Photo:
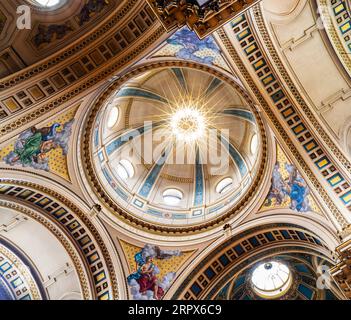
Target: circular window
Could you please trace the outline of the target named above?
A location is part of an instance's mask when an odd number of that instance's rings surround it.
[[[61,0],[35,0],[33,1],[36,5],[47,8],[58,6],[56,5],[60,4]]]
[[[254,134],[251,140],[251,142],[250,146],[251,152],[252,154],[256,154],[258,147],[258,135],[256,134]]]
[[[111,108],[110,112],[109,112],[107,124],[108,128],[112,128],[117,123],[119,116],[119,111],[118,107],[114,107],[112,108]]]
[[[134,175],[134,169],[130,161],[129,161],[125,159],[121,159],[117,167],[117,173],[119,177],[123,180],[127,180],[128,178],[132,178]]]
[[[275,261],[271,261],[260,264],[253,272],[252,277],[252,281],[253,287],[256,293],[260,296],[267,299],[272,299],[277,298],[283,296],[287,292],[290,287],[292,280],[291,273],[289,269],[286,265]]]
[[[171,206],[175,206],[179,204],[183,197],[183,196],[182,192],[176,189],[168,189],[163,192],[163,199],[166,204]]]
[[[227,192],[232,188],[233,184],[233,179],[231,178],[225,178],[218,183],[216,188],[216,192],[220,194],[223,194]]]

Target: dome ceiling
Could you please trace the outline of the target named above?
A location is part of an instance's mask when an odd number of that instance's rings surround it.
[[[260,139],[255,118],[245,100],[230,86],[209,73],[185,68],[165,68],[147,72],[125,83],[107,102],[97,118],[95,127],[93,156],[96,171],[102,184],[109,195],[119,207],[147,221],[164,225],[183,225],[194,224],[217,217],[232,208],[242,196],[250,185],[255,174],[260,152]]]

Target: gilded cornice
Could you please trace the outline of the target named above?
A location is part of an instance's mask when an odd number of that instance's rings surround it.
[[[253,5],[260,0],[247,0],[243,1],[239,0],[214,0],[208,1],[202,5],[187,0],[181,1],[174,0],[170,1],[147,0],[155,14],[168,32],[186,25],[197,34],[201,40],[212,33],[217,29],[238,15],[249,9]]]

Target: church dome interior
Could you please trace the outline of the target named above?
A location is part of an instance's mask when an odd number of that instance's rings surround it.
[[[1,0],[0,5],[0,300],[127,300],[137,314],[139,301],[172,300],[181,305],[210,300],[226,309],[223,300],[264,300],[283,305],[285,300],[350,300],[351,293],[351,1],[347,0],[168,0]]]
[[[142,219],[146,219],[155,223],[175,225],[193,224],[216,217],[231,209],[245,192],[254,179],[260,158],[260,132],[250,107],[235,89],[211,74],[188,68],[164,68],[149,71],[127,81],[108,98],[103,108],[97,116],[93,138],[94,147],[93,154],[95,169],[102,184],[113,200],[121,207]]]

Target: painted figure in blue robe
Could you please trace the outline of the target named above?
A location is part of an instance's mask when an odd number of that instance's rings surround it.
[[[201,63],[208,64],[213,64],[215,57],[211,56],[207,56],[201,57],[195,54],[203,50],[208,49],[212,50],[215,54],[219,53],[219,49],[214,40],[211,36],[204,39],[200,40],[195,33],[190,31],[186,26],[178,31],[167,40],[167,43],[172,45],[183,46],[180,50],[176,52],[176,57],[182,59],[186,60],[190,60]]]
[[[146,257],[146,259],[139,259],[136,253],[135,259],[137,266],[137,271],[133,273],[127,277],[128,284],[132,284],[132,280],[136,280],[139,286],[139,292],[144,295],[148,291],[153,291],[153,299],[157,300],[161,299],[164,294],[163,289],[158,285],[158,281],[156,275],[158,270],[156,265],[153,262],[153,258],[150,256]],[[139,253],[141,257],[141,252],[139,252]]]
[[[290,209],[300,212],[306,212],[311,210],[308,197],[310,191],[305,181],[301,176],[294,165],[289,164],[285,163],[285,168],[289,174],[287,179],[283,180],[282,176],[280,172],[280,165],[278,161],[275,165],[272,176],[272,184],[267,199],[266,205],[270,206],[272,204],[272,200],[275,199],[275,205],[281,205],[284,201],[286,197],[289,197],[290,203]]]
[[[311,210],[309,203],[308,196],[310,191],[305,181],[297,170],[295,166],[286,163],[285,167],[289,174],[289,178],[287,182],[287,187],[286,189],[290,198],[291,202],[290,207],[292,210],[296,210],[300,212],[305,212]]]

